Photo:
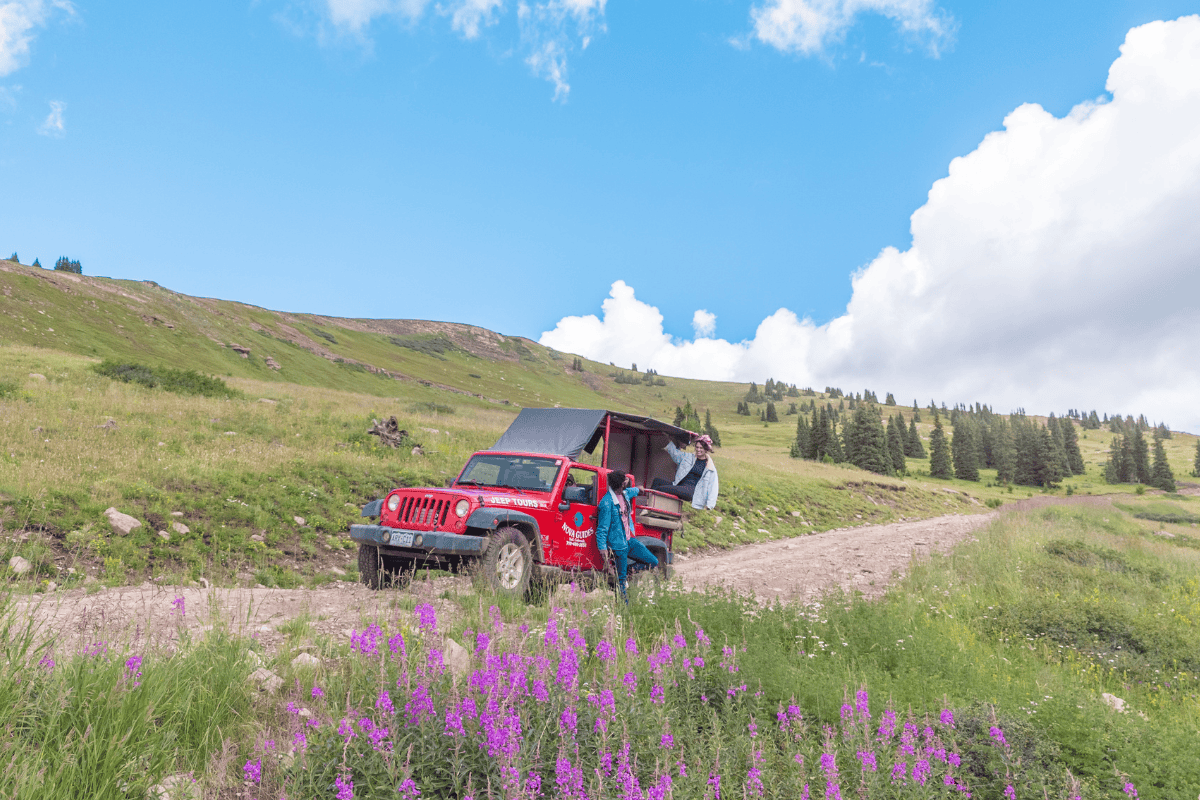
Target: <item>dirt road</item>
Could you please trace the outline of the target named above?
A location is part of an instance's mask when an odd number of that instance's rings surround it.
[[[22,597],[16,611],[21,618],[31,616],[57,634],[62,647],[78,648],[100,641],[168,646],[184,629],[196,633],[223,619],[236,632],[255,637],[269,650],[284,641],[287,626],[298,618],[315,635],[348,637],[367,618],[393,616],[399,595],[393,591],[373,592],[358,584],[339,582],[315,589],[181,588],[148,584],[89,592],[83,589]],[[804,603],[836,587],[878,597],[917,560],[948,550],[999,516],[994,513],[948,516],[916,521],[841,529],[790,539],[739,547],[734,550],[677,559],[675,574],[685,588],[725,587],[769,601],[776,598]],[[469,591],[467,578],[448,577],[416,582],[403,591],[450,614],[454,605],[438,596],[447,590]],[[1072,498],[1036,498],[1011,504],[1002,510],[1009,513],[1062,503],[1099,505],[1111,502],[1109,497],[1076,497]],[[183,615],[176,600],[182,598]]]

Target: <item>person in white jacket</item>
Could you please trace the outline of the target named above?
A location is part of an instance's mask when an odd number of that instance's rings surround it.
[[[713,447],[711,438],[705,434],[694,439],[695,450],[694,454],[681,449],[672,442],[668,442],[665,449],[670,457],[678,466],[673,481],[656,478],[650,488],[654,490],[673,495],[685,500],[690,500],[693,507],[711,509],[715,507],[719,490],[719,481],[717,471],[711,455]]]

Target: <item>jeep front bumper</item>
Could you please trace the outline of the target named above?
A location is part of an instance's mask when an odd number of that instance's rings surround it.
[[[431,531],[411,531],[378,525],[356,524],[350,526],[350,538],[357,543],[378,546],[385,551],[393,551],[397,553],[421,553],[437,555],[469,555],[481,553],[485,541],[484,537]]]

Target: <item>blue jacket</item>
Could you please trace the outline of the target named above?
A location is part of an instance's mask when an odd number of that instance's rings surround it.
[[[618,506],[611,491],[605,493],[598,506],[598,519],[596,533],[596,541],[597,547],[602,554],[606,549],[618,550],[624,550],[628,548],[628,541],[621,520]],[[632,498],[640,494],[640,489],[636,487],[624,489],[624,494],[630,509],[630,528],[633,529]]]
[[[695,488],[692,503],[693,508],[714,508],[717,500],[719,489],[719,482],[715,465],[710,454],[704,471]],[[696,461],[696,456],[675,446],[672,442],[668,442],[666,449],[668,454],[677,465],[677,469],[673,482],[676,486],[690,472]]]

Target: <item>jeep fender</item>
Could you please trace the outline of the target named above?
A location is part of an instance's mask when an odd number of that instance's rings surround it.
[[[468,518],[466,524],[468,528],[473,528],[491,532],[500,527],[508,525],[520,528],[530,540],[534,550],[535,561],[540,562],[544,561],[544,550],[537,521],[531,515],[518,511],[509,509],[486,507],[481,507],[472,513]]]

